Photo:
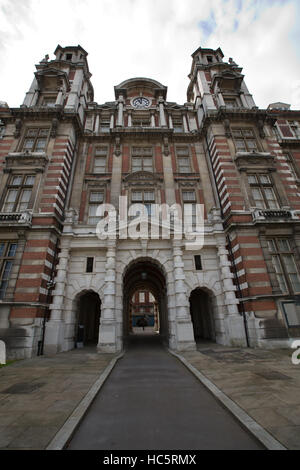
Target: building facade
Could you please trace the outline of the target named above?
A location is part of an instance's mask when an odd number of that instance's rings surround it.
[[[167,87],[150,78],[131,78],[114,87],[115,101],[102,104],[95,103],[86,52],[82,47],[56,47],[54,61],[47,56],[37,65],[32,84],[20,108],[11,108],[0,102],[0,151],[1,173],[0,228],[1,277],[0,292],[0,338],[6,342],[9,357],[20,358],[69,350],[80,344],[94,344],[103,352],[120,352],[133,326],[133,297],[140,292],[148,292],[152,297],[161,336],[171,349],[192,351],[200,338],[226,345],[260,347],[288,346],[294,337],[300,337],[299,279],[300,215],[300,111],[291,111],[285,103],[274,103],[266,110],[258,109],[245,83],[241,68],[231,59],[224,63],[222,51],[199,48],[193,53],[186,104],[167,102]],[[204,217],[204,246],[200,249],[188,249],[184,237],[180,239],[172,228],[168,237],[163,237],[160,230],[155,237],[132,237],[118,225],[115,237],[99,237],[96,226],[108,214],[99,212],[99,205],[110,204],[119,215],[120,197],[127,198],[127,205],[142,204],[149,217],[156,205],[191,207],[201,203]]]

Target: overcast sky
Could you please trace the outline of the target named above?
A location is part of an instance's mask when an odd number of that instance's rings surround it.
[[[101,103],[114,100],[114,86],[126,79],[138,76],[154,78],[168,87],[168,101],[175,101],[182,104],[186,101],[186,93],[191,65],[191,55],[198,47],[221,48],[227,61],[230,56],[242,67],[248,87],[259,107],[266,108],[270,102],[281,101],[291,104],[293,109],[300,109],[300,0],[78,0],[0,0],[0,100],[5,101],[13,108],[22,104],[26,92],[32,82],[35,66],[47,53],[53,60],[56,46],[80,45],[89,53],[88,58],[96,102]]]

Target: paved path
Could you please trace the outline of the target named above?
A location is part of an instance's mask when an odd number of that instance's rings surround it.
[[[113,355],[97,354],[96,348],[86,348],[58,354],[50,357],[42,356],[20,361],[6,367],[0,368],[0,449],[29,450],[38,450],[45,449],[50,441],[56,434],[89,390],[112,359]]]
[[[167,449],[172,450],[195,449],[259,449],[263,448],[241,426],[215,399],[195,377],[176,359],[160,346],[158,335],[133,336],[127,352],[117,364],[74,435],[69,445],[68,449],[103,449],[108,450]]]
[[[181,353],[188,362],[202,373],[276,439],[288,449],[293,450],[300,450],[300,365],[294,365],[291,360],[293,349],[282,349],[274,350],[226,347],[212,342],[198,344],[198,351]]]

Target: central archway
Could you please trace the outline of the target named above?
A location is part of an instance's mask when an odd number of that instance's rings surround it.
[[[168,327],[168,317],[166,283],[166,275],[162,266],[155,260],[151,258],[139,258],[129,264],[124,273],[123,278],[123,333],[125,342],[129,335],[138,332],[136,328],[134,330],[135,322],[132,301],[133,296],[138,292],[149,292],[153,296],[157,317],[157,324],[160,327],[155,331],[159,333],[164,342],[168,341],[169,334]]]

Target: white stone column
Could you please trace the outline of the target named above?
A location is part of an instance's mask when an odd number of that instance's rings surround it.
[[[123,126],[123,118],[124,104],[124,100],[122,95],[119,96],[118,105],[118,111],[117,126]]]
[[[100,119],[99,114],[96,115],[95,126],[95,134],[98,134],[99,133]]]
[[[177,350],[193,350],[197,347],[195,345],[193,328],[191,318],[189,311],[189,300],[187,297],[187,289],[185,279],[184,264],[182,256],[181,240],[172,240],[173,258],[173,267],[174,269],[173,274],[174,278],[175,300],[177,334]]]
[[[244,94],[245,93],[241,93],[240,95],[240,99],[243,107],[248,108],[249,108],[249,106]]]
[[[63,91],[61,88],[58,92],[57,98],[55,104],[55,106],[61,106],[63,103]]]
[[[53,302],[50,306],[51,313],[50,315],[50,319],[46,324],[45,339],[44,348],[45,354],[53,354],[62,351],[64,342],[64,321],[63,317],[64,307],[65,291],[66,289],[69,258],[69,253],[70,239],[63,239],[61,245],[61,251],[58,256],[59,260],[57,268],[57,274],[55,280],[55,289],[53,293]]]
[[[164,106],[164,101],[162,97],[159,97],[159,104],[160,122],[160,126],[163,127],[167,127],[166,119],[165,115]]]
[[[188,133],[189,132],[188,127],[187,118],[186,114],[183,114],[182,119],[183,117],[183,125],[184,133]]]
[[[151,112],[151,127],[155,127],[155,119],[154,112]]]
[[[128,113],[128,127],[132,127],[132,115],[130,111]]]
[[[172,129],[173,127],[172,117],[173,116],[169,115],[169,128]]]
[[[223,96],[221,92],[219,92],[217,93],[219,104],[219,106],[226,106],[225,102],[223,98]]]
[[[113,129],[114,127],[114,114],[112,113],[110,117],[110,129]]]
[[[109,240],[107,246],[107,254],[105,270],[104,298],[101,307],[101,313],[99,334],[98,349],[103,352],[107,352],[112,353],[117,351],[116,330],[115,302],[116,290],[116,240]]]

